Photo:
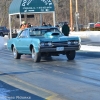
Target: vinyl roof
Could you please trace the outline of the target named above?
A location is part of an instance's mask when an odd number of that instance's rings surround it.
[[[53,12],[54,10],[54,5],[52,1],[53,0],[13,0],[10,5],[9,10],[9,14],[16,14],[23,13],[21,14],[30,13],[47,13],[45,12],[49,13],[47,12]]]

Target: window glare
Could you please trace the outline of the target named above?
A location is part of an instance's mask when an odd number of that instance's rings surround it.
[[[30,36],[41,36],[48,32],[57,32],[62,33],[56,28],[52,28],[50,29],[38,29],[30,30]]]

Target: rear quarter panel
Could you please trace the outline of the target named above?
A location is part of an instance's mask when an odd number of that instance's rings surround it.
[[[12,42],[16,39],[12,38],[14,39],[9,39],[7,42],[7,49],[10,50],[11,50],[11,45],[15,42]]]

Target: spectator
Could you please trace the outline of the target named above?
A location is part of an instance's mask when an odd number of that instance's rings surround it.
[[[57,27],[60,31],[60,26],[58,24],[54,27]]]
[[[62,27],[62,32],[65,36],[69,36],[70,29],[67,23],[66,21]]]
[[[26,27],[26,22],[24,21],[23,20],[20,26],[20,30],[24,30]]]
[[[46,25],[51,27],[52,25],[49,23]]]
[[[25,25],[25,28],[27,28],[31,27],[31,24],[29,23]]]
[[[20,32],[26,28],[26,22],[24,21],[22,21],[20,27],[19,31],[18,29],[17,32],[19,35],[20,33]]]
[[[42,26],[47,26],[45,22],[44,23],[43,21]]]
[[[28,27],[31,27],[31,25],[32,24],[28,23]]]

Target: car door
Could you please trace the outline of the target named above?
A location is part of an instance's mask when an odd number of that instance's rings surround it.
[[[26,29],[23,31],[22,32],[19,36],[19,41],[18,42],[20,53],[24,53],[29,54],[30,52],[29,45],[30,47],[30,42],[29,33],[29,29]]]

